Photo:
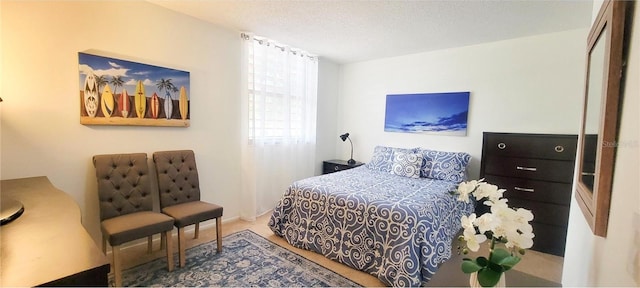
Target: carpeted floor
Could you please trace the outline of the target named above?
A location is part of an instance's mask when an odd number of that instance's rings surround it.
[[[217,253],[215,240],[186,250],[186,266],[182,268],[177,267],[171,272],[167,272],[166,258],[159,258],[147,263],[123,271],[123,285],[148,287],[152,286],[173,287],[313,287],[352,287],[358,285],[344,277],[278,245],[249,230],[243,230],[224,237],[222,253]]]

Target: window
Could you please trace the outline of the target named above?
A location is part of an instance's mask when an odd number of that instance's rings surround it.
[[[245,56],[247,58],[248,136],[249,141],[261,141],[278,143],[282,142],[295,143],[300,142],[315,141],[315,123],[317,91],[317,58],[305,52],[262,38],[256,37],[243,33]]]

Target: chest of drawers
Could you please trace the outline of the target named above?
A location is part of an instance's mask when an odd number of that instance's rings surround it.
[[[483,145],[480,175],[487,182],[506,190],[504,197],[508,199],[509,206],[530,209],[534,215],[534,219],[531,223],[535,234],[533,250],[563,256],[565,247],[566,233],[570,203],[577,142],[577,135],[543,134],[525,134],[484,132],[483,137]],[[487,209],[481,203],[477,210],[481,213]]]

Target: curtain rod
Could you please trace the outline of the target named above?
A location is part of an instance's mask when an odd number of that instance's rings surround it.
[[[289,46],[278,45],[278,44],[267,38],[261,37],[260,38],[262,39],[259,39],[254,36],[253,39],[255,41],[262,45],[266,42],[267,47],[268,46],[272,45],[275,47],[280,49],[284,52],[287,47],[289,47],[289,51],[295,55],[299,54],[300,52],[300,56],[305,56],[313,60],[317,60],[318,56],[313,56],[308,53],[297,48],[293,48]],[[249,34],[245,33],[241,33],[241,38],[245,40],[249,40],[252,38]]]

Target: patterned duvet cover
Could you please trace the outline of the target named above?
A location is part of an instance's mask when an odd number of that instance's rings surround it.
[[[451,257],[451,241],[461,227],[460,217],[473,212],[473,205],[458,201],[448,192],[456,188],[456,183],[426,178],[409,178],[372,170],[362,166],[352,169],[297,181],[289,187],[277,205],[269,221],[270,229],[296,247],[317,252],[331,259],[376,276],[385,284],[395,286],[419,286],[427,282],[435,272],[439,264]]]

